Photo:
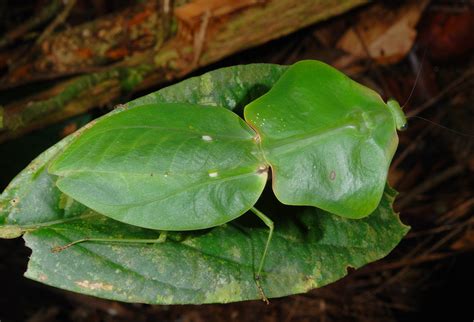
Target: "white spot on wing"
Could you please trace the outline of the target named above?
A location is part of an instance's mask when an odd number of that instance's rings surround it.
[[[203,135],[202,138],[202,140],[207,141],[211,141],[214,139],[212,137],[207,135]]]

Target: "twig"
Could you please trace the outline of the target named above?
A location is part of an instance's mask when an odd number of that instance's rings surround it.
[[[397,169],[399,166],[406,158],[408,156],[419,146],[419,143],[423,137],[425,137],[432,129],[432,127],[425,127],[421,133],[415,137],[415,139],[411,141],[411,143],[405,148],[403,150],[392,163],[390,167],[392,169]]]
[[[465,225],[461,225],[454,229],[437,242],[424,252],[425,254],[429,254],[433,252],[438,249],[445,244],[453,237],[458,234],[463,230]]]
[[[456,223],[444,225],[430,229],[410,233],[404,238],[408,239],[413,238],[417,238],[423,236],[436,234],[451,230],[455,228],[456,228],[468,225],[474,223],[474,219],[472,219],[466,221],[462,223]]]
[[[434,127],[428,126],[423,129],[421,133],[416,136],[414,140],[412,140],[410,144],[400,153],[396,159],[392,162],[391,169],[395,169],[399,167],[399,166],[417,147],[422,138],[424,138],[433,128]],[[447,110],[443,110],[441,114],[438,114],[435,120],[437,123],[447,112]]]
[[[410,191],[410,193],[405,195],[400,198],[397,204],[398,208],[401,209],[405,207],[413,201],[419,195],[435,187],[441,183],[452,177],[457,175],[464,171],[464,166],[458,164],[447,169],[430,178]]]
[[[38,45],[42,43],[56,28],[66,20],[70,13],[76,2],[76,0],[63,0],[65,4],[65,6],[61,13],[48,25],[42,33],[37,39],[36,41],[36,45]]]
[[[380,287],[376,290],[377,292],[388,285],[392,283],[408,272],[411,266],[433,261],[437,261],[457,255],[460,253],[470,251],[470,249],[465,249],[456,251],[435,253],[433,252],[440,248],[455,236],[462,232],[465,228],[473,223],[474,219],[470,219],[462,223],[447,225],[409,235],[408,238],[418,237],[428,234],[430,238],[425,238],[415,249],[400,260],[393,262],[383,263],[379,265],[374,265],[361,271],[359,274],[368,275],[380,272],[402,268],[402,270],[394,275]],[[458,213],[460,210],[468,208],[473,203],[474,198],[470,198],[460,204],[452,210],[443,215],[441,218],[451,218],[452,213]],[[434,233],[438,233],[446,230],[450,230],[452,231],[424,251],[419,256],[415,256],[418,251],[422,250],[432,242],[430,241],[437,240],[430,236]]]
[[[196,34],[194,36],[194,56],[192,64],[193,67],[197,67],[202,54],[202,51],[204,47],[208,25],[211,15],[211,14],[210,10],[206,10],[201,19],[201,22],[200,27]]]
[[[411,256],[406,256],[407,260],[402,264],[404,264],[402,269],[391,277],[385,282],[374,290],[370,291],[371,294],[375,294],[379,292],[397,280],[408,272],[413,264],[418,263],[414,259],[410,259]],[[446,235],[440,240],[425,251],[424,251],[420,257],[419,261],[422,262],[421,258],[429,256],[434,251],[442,246],[446,243],[451,239],[462,231],[463,227],[458,227],[450,232],[450,233]]]
[[[362,274],[367,275],[379,272],[384,272],[401,268],[407,266],[413,266],[432,261],[436,261],[454,256],[459,254],[459,252],[452,252],[448,253],[437,253],[411,258],[404,259],[392,262],[385,263],[380,265],[377,265],[369,269],[363,271]]]
[[[57,27],[59,25],[65,21],[76,2],[76,0],[64,0],[66,5],[61,13],[50,23],[36,40],[33,46],[26,48],[27,50],[23,55],[19,56],[19,58],[11,65],[9,67],[10,70],[14,70],[25,63],[33,57],[37,51],[37,49],[40,45]],[[1,81],[3,83],[7,82],[8,76],[7,74]]]
[[[442,99],[453,90],[474,75],[474,68],[470,68],[461,75],[461,76],[452,82],[452,83],[442,90],[435,96],[430,99],[423,104],[418,107],[407,113],[408,118],[415,116],[419,114],[438,102],[438,101]]]
[[[433,236],[429,236],[429,238],[423,240],[421,243],[417,244],[415,248],[413,249],[407,254],[403,257],[410,259],[410,258],[414,258],[417,253],[421,251],[424,247],[428,246],[431,241],[433,240]],[[354,275],[365,274],[366,274],[366,270],[355,271]],[[404,265],[406,265],[405,263],[401,266],[405,266],[401,272],[400,273],[404,274],[404,272],[409,267]],[[377,267],[374,271],[378,271],[382,270]],[[402,260],[399,261],[393,264],[395,264],[402,261]],[[371,270],[368,271],[371,272]]]
[[[36,81],[86,73],[96,70],[113,69],[119,62],[123,66],[130,66],[127,61],[135,59],[135,66],[142,63],[136,56],[149,56],[152,62],[157,50],[162,46],[164,37],[170,32],[171,17],[162,13],[163,9],[159,5],[159,1],[139,1],[117,12],[99,17],[92,21],[85,22],[70,28],[64,28],[60,31],[55,30],[47,37],[48,31],[40,38],[45,39],[28,52],[18,53],[20,50],[14,52],[18,57],[31,56],[29,60],[20,63],[21,59],[13,59],[15,66],[11,67],[8,73],[4,75],[0,81],[0,91]],[[66,19],[67,10],[65,10],[59,20]],[[68,1],[68,5],[74,5]]]
[[[6,47],[11,44],[16,40],[21,37],[26,33],[42,24],[52,18],[59,10],[62,6],[62,0],[51,0],[48,5],[43,7],[39,13],[23,23],[17,28],[8,32],[0,41],[0,48]]]
[[[453,209],[438,218],[437,221],[439,223],[452,223],[456,217],[458,217],[462,216],[467,213],[468,210],[473,206],[474,206],[474,197],[472,197],[462,202]]]

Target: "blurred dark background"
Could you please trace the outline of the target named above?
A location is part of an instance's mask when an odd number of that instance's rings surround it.
[[[0,103],[3,109],[3,125],[0,131],[0,189],[4,189],[13,177],[41,152],[89,121],[111,110],[114,106],[187,77],[220,67],[258,62],[290,64],[302,59],[320,59],[340,69],[358,81],[378,91],[385,99],[393,97],[403,104],[409,119],[409,129],[400,134],[400,144],[390,171],[389,181],[400,193],[395,206],[402,220],[413,228],[399,246],[386,258],[349,274],[343,280],[305,294],[272,300],[270,306],[258,301],[221,305],[183,306],[154,306],[113,302],[67,292],[31,281],[23,277],[30,252],[21,239],[0,241],[0,321],[231,321],[473,321],[472,297],[474,262],[474,175],[474,6],[472,1],[418,1],[376,2],[369,5],[356,0],[326,15],[324,5],[319,10],[321,17],[265,16],[268,22],[256,22],[255,37],[247,41],[230,37],[220,40],[227,31],[223,26],[239,19],[255,6],[262,10],[271,8],[271,1],[190,1],[204,6],[200,15],[173,14],[173,9],[185,6],[188,1],[114,1],[93,0],[61,1],[29,0],[25,1],[2,1],[0,9]],[[157,61],[158,53],[190,45],[192,54],[184,53],[174,61]],[[144,72],[132,69],[149,63]],[[227,11],[217,10],[224,4]]]

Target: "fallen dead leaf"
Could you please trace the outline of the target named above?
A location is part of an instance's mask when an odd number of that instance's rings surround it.
[[[410,2],[396,10],[391,10],[380,4],[375,5],[369,9],[360,13],[356,24],[347,30],[346,32],[339,40],[336,47],[343,50],[348,53],[349,58],[344,55],[341,59],[348,62],[369,57],[380,64],[391,64],[396,63],[405,57],[413,45],[416,37],[417,33],[415,28],[420,18],[422,13],[429,1],[423,0],[424,1]]]

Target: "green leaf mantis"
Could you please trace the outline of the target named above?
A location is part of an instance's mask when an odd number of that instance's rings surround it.
[[[49,167],[49,172],[58,176],[57,186],[62,192],[100,214],[131,225],[165,231],[184,231],[216,227],[232,220],[251,210],[271,229],[256,274],[257,286],[273,231],[273,222],[254,207],[264,188],[271,170],[273,191],[282,204],[313,206],[346,218],[362,218],[372,213],[381,200],[390,163],[398,143],[397,129],[403,129],[406,122],[403,112],[395,101],[384,102],[378,94],[352,80],[332,67],[317,61],[302,61],[289,67],[269,92],[247,105],[244,110],[245,121],[236,114],[224,108],[186,103],[167,103],[144,105],[117,113],[99,121],[76,137]]]

